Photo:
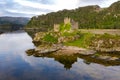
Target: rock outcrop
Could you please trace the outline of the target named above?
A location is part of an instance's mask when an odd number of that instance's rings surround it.
[[[111,35],[111,36],[107,34],[105,34],[109,36],[104,37],[98,37],[97,39],[97,37],[92,41],[90,46],[92,46],[90,47],[98,51],[105,52],[109,52],[120,51],[120,37],[116,37]]]

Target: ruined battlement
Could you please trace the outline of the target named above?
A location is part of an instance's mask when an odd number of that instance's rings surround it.
[[[71,23],[71,19],[67,17],[65,18],[64,19],[64,24]]]
[[[73,30],[78,29],[78,22],[77,22],[70,18],[66,17],[65,19],[64,17],[64,24],[66,24],[70,23],[71,25],[71,29]],[[59,29],[60,25],[58,24],[54,24],[54,30],[55,32],[59,32]]]

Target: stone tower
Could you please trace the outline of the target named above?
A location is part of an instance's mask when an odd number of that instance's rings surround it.
[[[78,22],[76,22],[73,20],[71,20],[71,23],[72,29],[79,29],[78,24]]]
[[[67,17],[65,18],[64,19],[64,24],[70,23],[71,21],[71,19]]]
[[[64,24],[72,23],[71,24],[71,29],[78,29],[78,22],[76,22],[72,19],[67,17],[65,18],[64,19]]]
[[[57,24],[54,24],[54,32],[59,32],[59,26],[61,25]]]

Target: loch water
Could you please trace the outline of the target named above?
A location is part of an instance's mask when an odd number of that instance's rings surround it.
[[[47,57],[42,57],[28,56],[25,51],[29,49],[31,49],[35,48],[35,46],[32,42],[32,38],[27,32],[23,31],[16,31],[12,32],[7,32],[0,34],[0,80],[120,80],[120,65],[109,65],[105,63],[97,61],[90,61],[82,56],[63,56],[51,57],[45,56]]]

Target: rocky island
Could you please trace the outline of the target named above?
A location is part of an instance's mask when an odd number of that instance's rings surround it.
[[[45,54],[54,53],[60,55],[75,55],[73,54],[87,55],[85,56],[96,54],[98,52],[120,52],[120,36],[116,34],[117,35],[112,35],[107,33],[103,34],[96,34],[89,32],[83,32],[82,30],[78,29],[78,23],[73,20],[72,19],[67,17],[67,18],[64,19],[64,23],[54,25],[54,29],[52,29],[46,32],[40,32],[36,33],[34,39],[33,38],[33,42],[37,47],[35,49],[31,49],[26,52],[31,54],[34,54],[33,53],[38,56],[41,56]],[[109,58],[105,56],[104,58],[106,59]],[[101,58],[101,57],[102,56],[98,57]],[[111,58],[110,60],[112,60]]]

